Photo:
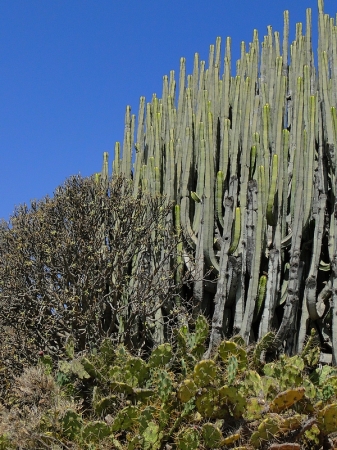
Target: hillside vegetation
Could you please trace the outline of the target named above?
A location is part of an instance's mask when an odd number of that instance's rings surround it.
[[[17,208],[10,220],[0,225],[0,449],[196,449],[219,448],[287,450],[337,448],[337,368],[337,263],[336,154],[337,132],[337,26],[335,20],[324,13],[322,0],[318,0],[319,20],[319,44],[315,66],[311,37],[311,10],[307,9],[305,34],[301,23],[296,25],[296,40],[289,45],[289,13],[285,11],[283,38],[269,26],[261,46],[256,29],[248,50],[243,42],[235,76],[231,72],[230,38],[226,42],[223,72],[221,68],[221,38],[211,45],[208,66],[195,55],[193,73],[185,77],[185,58],[181,58],[178,93],[174,72],[163,78],[162,98],[140,99],[138,121],[127,106],[123,147],[116,143],[111,177],[108,154],[104,152],[102,172],[88,178],[72,177],[56,190],[54,196]]]

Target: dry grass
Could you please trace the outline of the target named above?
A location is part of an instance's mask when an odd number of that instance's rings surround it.
[[[18,449],[61,448],[70,448],[74,449],[74,447],[66,447],[59,442],[62,446],[57,446],[58,422],[58,418],[62,416],[67,409],[78,410],[80,405],[68,398],[64,396],[52,376],[45,373],[43,368],[38,366],[25,369],[22,375],[16,378],[12,389],[9,396],[11,404],[6,407],[0,404],[0,436],[4,435],[9,438],[14,448]]]

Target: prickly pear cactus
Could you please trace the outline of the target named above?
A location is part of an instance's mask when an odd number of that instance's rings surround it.
[[[218,353],[221,358],[225,364],[228,364],[228,361],[231,356],[235,357],[237,361],[237,370],[241,371],[246,369],[248,362],[247,358],[247,354],[244,348],[243,348],[235,342],[229,341],[222,341],[218,349]]]
[[[159,369],[154,372],[152,376],[153,381],[156,386],[157,392],[159,396],[162,400],[163,402],[167,401],[170,396],[173,389],[172,378],[172,377],[169,372],[163,369]]]
[[[119,411],[118,413],[115,417],[115,418],[111,427],[111,432],[116,432],[122,430],[128,430],[132,428],[137,422],[140,415],[140,413],[139,409],[135,406],[128,406]]]
[[[262,395],[260,394],[264,392],[264,389],[262,381],[262,380],[260,376],[256,371],[252,370],[249,370],[245,372],[245,376],[241,383],[240,382],[239,391],[242,395],[246,397],[251,396],[255,396],[257,397]]]
[[[178,397],[181,402],[184,403],[188,402],[190,399],[194,397],[198,389],[198,388],[197,384],[192,380],[194,379],[190,379],[186,378],[188,379],[183,380],[178,389],[177,394]]]
[[[237,388],[230,386],[224,386],[219,389],[219,393],[220,401],[222,405],[226,405],[231,416],[238,420],[243,414],[246,408],[247,403],[245,398],[239,393]]]
[[[302,399],[305,393],[305,388],[299,387],[300,388],[289,389],[278,394],[272,401],[269,406],[271,412],[278,413],[288,408],[289,408]]]
[[[118,399],[116,395],[109,395],[109,396],[101,398],[100,400],[96,401],[93,402],[93,408],[98,417],[99,416],[106,415],[106,414],[111,413],[115,410],[117,405],[119,404]]]
[[[139,432],[142,434],[146,428],[147,428],[149,423],[153,420],[156,415],[157,409],[153,406],[146,406],[140,413],[138,420],[139,424]]]
[[[262,415],[266,411],[267,405],[266,401],[262,398],[263,399],[256,397],[251,397],[247,398],[247,405],[246,409],[243,414],[244,419],[249,421],[254,420],[261,419]]]
[[[218,448],[222,445],[223,445],[223,436],[221,431],[215,424],[211,423],[204,423],[202,427],[201,432],[203,442],[206,447],[211,449]]]
[[[64,361],[60,361],[59,364],[59,370],[61,373],[68,374],[72,374],[76,376],[81,379],[85,379],[90,378],[90,374],[86,371],[81,361],[77,359],[75,359],[70,362]]]
[[[201,415],[204,419],[213,418],[220,418],[225,417],[229,415],[228,409],[225,405],[221,405],[219,397],[219,390],[216,388],[208,387],[198,391],[195,402],[197,410]]]
[[[312,368],[316,367],[319,362],[320,356],[320,352],[319,339],[318,337],[315,329],[312,329],[309,337],[301,353],[301,357],[303,360],[306,366]]]
[[[283,418],[281,426],[282,432],[286,432],[299,429],[303,420],[303,415],[294,413],[296,414]]]
[[[148,362],[148,367],[152,369],[154,368],[163,367],[171,361],[173,355],[171,346],[167,343],[159,345],[153,352],[152,352]]]
[[[102,379],[102,374],[99,370],[88,358],[85,357],[81,359],[81,363],[85,370],[92,378],[100,380]]]
[[[122,394],[126,396],[130,396],[134,394],[134,388],[130,385],[126,383],[122,382],[117,382],[114,381],[110,382],[110,388],[113,393],[115,393]]]
[[[230,385],[234,383],[238,369],[238,361],[237,359],[234,355],[230,355],[227,362],[228,383]]]
[[[110,427],[104,422],[102,421],[96,421],[92,422],[89,422],[83,429],[81,435],[81,439],[86,443],[90,442],[95,443],[97,443],[104,439],[102,438],[108,437],[111,433]]]
[[[257,369],[261,367],[263,362],[264,362],[264,356],[267,350],[271,348],[273,345],[275,341],[275,334],[272,332],[268,332],[258,341],[254,348],[253,356],[253,360],[255,368]]]
[[[190,331],[189,325],[185,324],[176,330],[175,334],[177,346],[177,355],[180,359],[185,371],[185,374],[200,360],[205,351],[205,344],[209,331],[209,327],[207,319],[200,314],[195,321],[194,332]]]
[[[123,368],[124,372],[124,378],[126,382],[134,387],[142,387],[146,381],[150,378],[150,371],[148,365],[141,358],[137,357],[130,357],[126,362]]]
[[[144,444],[143,445],[144,450],[149,450],[153,449],[160,448],[160,443],[162,436],[159,425],[152,421],[150,421],[145,429],[143,430],[142,435]]]
[[[194,338],[195,339],[191,338],[190,346],[193,352],[194,347],[196,347],[200,345],[204,345],[209,335],[209,325],[207,320],[203,315],[199,315],[196,321],[195,326]]]
[[[317,415],[319,428],[323,431],[325,435],[332,433],[337,431],[337,403],[333,403],[331,404],[326,406],[321,410],[319,411]]]
[[[199,432],[195,429],[189,428],[182,428],[177,435],[175,441],[178,449],[183,450],[195,450],[199,448],[200,440],[199,436]]]
[[[81,415],[69,408],[59,419],[59,429],[64,439],[71,440],[88,449],[106,442],[119,450],[160,450],[165,445],[173,445],[177,448],[221,448],[227,446],[238,449],[271,449],[300,448],[316,450],[329,435],[337,430],[337,369],[330,366],[314,367],[311,350],[315,349],[314,343],[308,340],[301,354],[291,357],[284,355],[266,364],[263,354],[275,340],[270,335],[257,344],[258,349],[245,345],[241,336],[235,336],[229,341],[222,341],[213,359],[201,359],[189,367],[183,365],[184,360],[180,355],[181,347],[163,344],[154,349],[147,362],[130,354],[122,345],[112,349],[106,342],[103,356],[98,352],[84,356],[93,367],[86,378],[82,377],[83,364],[76,358],[63,366],[69,377],[74,377],[92,386],[91,411]],[[49,434],[56,418],[48,411],[41,416],[41,427]],[[233,431],[229,434],[226,424],[230,424]],[[185,349],[191,348],[185,339]],[[76,369],[78,363],[81,367]]]
[[[222,444],[228,446],[226,445],[230,445],[236,442],[240,439],[241,435],[240,433],[232,433],[234,434],[230,434],[223,439]],[[241,447],[236,447],[237,449]]]
[[[255,432],[251,435],[250,442],[254,448],[261,448],[264,443],[270,441],[276,437],[280,431],[280,426],[282,422],[281,417],[276,414],[271,414],[262,421]]]
[[[278,380],[280,385],[281,389],[286,389],[291,388],[295,386],[300,386],[303,382],[303,371],[305,366],[303,359],[299,356],[294,356],[290,358],[285,355],[281,355],[280,359],[276,362],[270,363],[265,364],[263,368],[264,374],[270,377],[272,377]]]
[[[75,412],[76,411],[71,410],[67,410],[61,420],[61,424],[63,431],[64,434],[71,439],[75,439],[80,433],[83,425],[83,421],[80,415]]]
[[[203,387],[212,384],[217,374],[217,366],[213,360],[203,360],[195,365],[193,373],[193,377],[195,384],[199,387]]]

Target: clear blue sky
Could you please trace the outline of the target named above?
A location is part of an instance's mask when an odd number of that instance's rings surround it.
[[[102,153],[108,151],[112,160],[114,143],[123,139],[125,105],[131,105],[133,113],[137,114],[139,97],[143,95],[149,100],[154,92],[161,97],[162,76],[173,69],[178,72],[180,56],[186,57],[188,73],[191,73],[194,53],[198,52],[207,62],[209,45],[215,43],[216,36],[221,36],[224,44],[227,36],[231,36],[233,60],[239,58],[240,41],[251,42],[254,27],[258,29],[261,42],[268,24],[281,33],[283,29],[283,11],[287,9],[290,13],[291,40],[294,36],[296,22],[305,22],[305,10],[312,7],[314,46],[316,50],[317,30],[317,0],[210,0],[206,1],[184,0],[0,0],[0,159],[1,163],[0,184],[0,218],[8,219],[15,206],[48,195],[69,176],[75,174],[89,175],[101,169]],[[325,12],[335,16],[337,9],[336,0],[325,0]]]

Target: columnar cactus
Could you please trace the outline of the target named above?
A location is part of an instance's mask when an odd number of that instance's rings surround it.
[[[336,181],[335,177],[337,129],[337,78],[333,69],[336,65],[336,23],[323,13],[323,0],[318,0],[319,24],[318,71],[315,67],[311,33],[311,10],[307,9],[305,35],[301,23],[296,25],[296,38],[289,46],[289,13],[285,10],[283,38],[269,26],[261,45],[256,29],[248,50],[243,42],[235,76],[231,71],[230,37],[226,41],[223,72],[221,76],[221,38],[210,49],[208,65],[195,54],[193,73],[186,77],[185,57],[180,60],[179,88],[176,94],[175,72],[163,77],[162,99],[154,95],[149,103],[141,96],[136,134],[135,118],[127,106],[122,158],[119,143],[116,143],[113,173],[129,176],[132,163],[135,196],[140,187],[156,195],[162,194],[175,204],[174,212],[165,225],[181,230],[184,240],[177,262],[177,280],[182,278],[182,261],[195,278],[193,293],[196,308],[212,319],[212,332],[206,359],[225,336],[234,332],[240,333],[246,343],[259,339],[272,330],[276,331],[277,342],[290,354],[300,351],[304,345],[306,336],[312,325],[318,328],[330,347],[335,363],[337,359],[337,315],[331,315],[329,326],[324,322],[331,297],[331,308],[337,303],[337,242],[335,234],[337,216],[334,212]],[[191,251],[194,257],[194,267],[190,258],[183,257]],[[106,162],[100,179],[106,178]],[[135,138],[135,154],[131,148]],[[323,285],[329,280],[329,289]]]

